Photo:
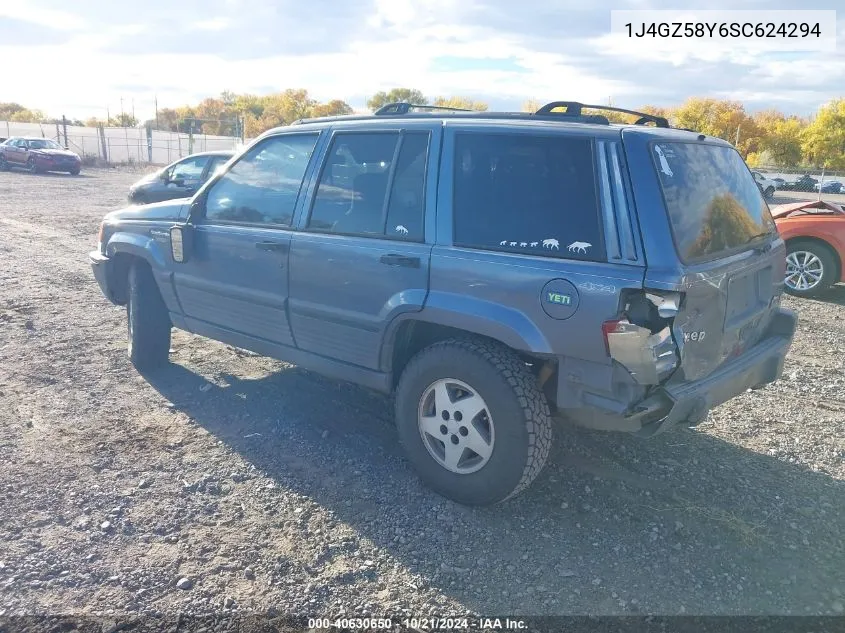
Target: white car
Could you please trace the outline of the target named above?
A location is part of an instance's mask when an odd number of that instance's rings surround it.
[[[756,171],[752,171],[755,180],[763,193],[765,198],[771,199],[778,187],[777,181],[767,178],[761,173]]]

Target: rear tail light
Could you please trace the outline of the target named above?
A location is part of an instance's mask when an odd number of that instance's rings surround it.
[[[627,320],[619,319],[609,320],[602,323],[602,331],[606,353],[610,355],[609,335],[614,333],[625,332],[624,326],[627,322]]]

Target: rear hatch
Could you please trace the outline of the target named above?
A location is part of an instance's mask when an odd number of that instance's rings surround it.
[[[663,202],[677,258],[677,288],[682,297],[672,327],[680,358],[680,375],[676,372],[671,381],[701,379],[727,361],[741,354],[761,339],[779,306],[785,270],[785,250],[767,205],[749,169],[737,151],[729,145],[696,140],[664,139],[653,135],[646,144],[659,184],[660,195],[653,198]],[[648,270],[644,286],[650,286]]]

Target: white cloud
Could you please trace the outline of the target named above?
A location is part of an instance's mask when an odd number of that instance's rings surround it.
[[[0,59],[18,59],[19,63],[3,65],[4,85],[16,87],[6,98],[55,114],[74,117],[103,116],[107,104],[113,112],[134,98],[138,117],[151,118],[155,93],[160,107],[184,105],[229,89],[237,92],[306,87],[316,99],[342,98],[356,108],[363,107],[363,96],[398,86],[419,88],[429,96],[459,94],[516,103],[532,97],[542,100],[567,99],[605,103],[611,96],[618,105],[634,107],[647,102],[674,104],[693,94],[740,98],[759,105],[795,103],[796,112],[811,112],[845,82],[845,59],[823,54],[800,54],[786,60],[773,60],[761,54],[710,54],[705,49],[696,59],[682,55],[671,58],[606,33],[607,26],[561,37],[559,43],[524,31],[491,26],[502,14],[476,0],[375,0],[375,10],[368,15],[353,11],[337,20],[314,25],[312,11],[296,17],[265,3],[263,12],[236,13],[239,0],[224,0],[232,8],[198,24],[173,18],[170,32],[136,15],[128,24],[125,15],[109,23],[106,17],[87,16],[90,22],[67,13],[36,10],[31,3],[0,0],[0,15],[56,27],[57,22],[72,33],[69,44],[19,47],[0,45]],[[211,31],[225,36],[227,42],[244,41],[244,49],[277,51],[272,19],[285,21],[279,33],[293,29],[306,44],[294,54],[237,60],[211,54],[158,54],[162,44],[186,44],[214,41],[202,33],[185,33],[184,29]],[[484,69],[443,71],[443,59],[510,59],[524,70],[520,73],[511,62],[497,70],[491,62],[473,65]],[[106,53],[106,48],[145,31],[156,35],[147,45],[142,39],[137,54]],[[74,71],[54,74],[56,59],[72,59]],[[324,43],[332,42],[337,52],[319,52]],[[49,74],[50,82],[32,82],[32,76]],[[248,19],[261,20],[264,28],[253,28]]]
[[[0,6],[0,17],[4,17],[31,23],[57,30],[66,31],[80,30],[86,26],[86,21],[74,14],[65,11],[42,8],[26,0],[4,0]]]
[[[221,31],[230,26],[231,22],[227,17],[217,17],[211,19],[198,22],[190,26],[190,30],[213,31]]]

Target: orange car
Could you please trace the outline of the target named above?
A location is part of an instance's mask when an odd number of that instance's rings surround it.
[[[824,201],[805,201],[772,207],[771,212],[779,231],[787,246],[787,264],[785,281],[786,291],[794,296],[816,296],[834,284],[845,280],[842,263],[845,258],[845,210],[842,206]]]

